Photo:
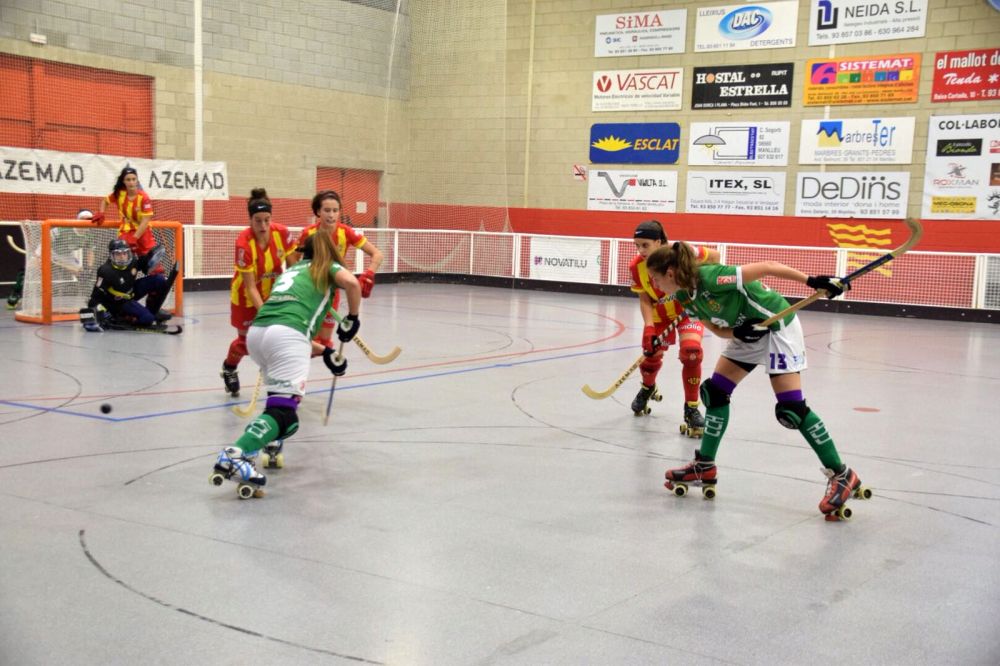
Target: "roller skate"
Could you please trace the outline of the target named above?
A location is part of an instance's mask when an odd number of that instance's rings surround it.
[[[713,460],[706,459],[699,452],[695,450],[695,460],[683,467],[667,470],[665,474],[666,479],[664,486],[679,497],[687,494],[688,484],[693,483],[701,486],[704,499],[714,499],[716,495],[717,468]]]
[[[224,363],[221,370],[220,375],[223,379],[225,386],[225,390],[233,397],[238,397],[240,392],[240,385],[238,373],[236,367],[230,367]]]
[[[873,494],[871,489],[862,485],[858,477],[854,471],[845,466],[841,472],[837,473],[828,468],[822,468],[823,473],[829,478],[826,494],[819,504],[819,510],[824,514],[827,521],[849,521],[853,512],[845,503],[852,497],[859,499],[870,499]]]
[[[648,415],[651,410],[647,405],[648,400],[661,401],[662,397],[659,393],[655,385],[647,386],[643,384],[631,404],[631,408],[636,416]]]
[[[283,443],[283,439],[278,439],[265,445],[260,455],[262,466],[264,468],[284,468]]]
[[[221,486],[225,480],[230,479],[237,483],[237,491],[240,499],[258,498],[264,496],[263,487],[266,483],[266,477],[255,469],[253,457],[244,456],[243,451],[237,447],[226,447],[219,455],[209,480],[212,485]]]
[[[680,426],[680,433],[692,438],[701,438],[704,431],[705,423],[696,403],[686,403],[684,407],[684,422]]]
[[[16,309],[20,301],[20,297],[16,293],[12,292],[8,296],[6,302],[6,307],[8,310],[12,310]]]

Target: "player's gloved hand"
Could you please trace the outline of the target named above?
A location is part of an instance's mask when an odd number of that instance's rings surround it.
[[[102,212],[94,213],[90,220],[95,225],[103,222],[105,218],[105,214]]]
[[[322,354],[324,363],[330,370],[333,375],[338,376],[342,376],[346,373],[347,365],[347,361],[346,357],[335,357],[335,350],[331,347],[326,347]]]
[[[766,329],[760,330],[754,326],[763,322],[763,319],[750,319],[739,325],[733,329],[733,337],[744,342],[750,343],[757,342],[765,336],[769,334],[769,330]]]
[[[83,308],[79,310],[79,314],[81,322],[86,331],[91,332],[101,332],[104,330],[101,326],[97,318],[93,309],[89,308]]]
[[[370,269],[364,271],[361,275],[357,276],[359,282],[361,287],[361,294],[363,298],[369,298],[375,282],[375,273]]]
[[[849,282],[841,282],[837,277],[829,276],[811,276],[807,278],[806,285],[815,290],[826,290],[828,298],[833,299],[843,294],[845,290],[850,290],[851,286]]]
[[[358,315],[348,314],[340,323],[337,329],[337,335],[340,341],[345,342],[350,342],[356,335],[360,327],[360,323]]]
[[[651,357],[661,348],[661,341],[659,337],[656,333],[655,327],[650,325],[643,328],[642,347],[644,356]]]

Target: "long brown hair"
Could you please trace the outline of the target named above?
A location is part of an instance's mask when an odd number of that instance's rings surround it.
[[[311,278],[317,289],[321,292],[327,291],[331,285],[331,279],[330,270],[333,263],[344,265],[344,261],[333,241],[331,234],[319,231],[308,238],[304,248],[304,256],[310,260],[309,270]]]
[[[678,286],[690,291],[697,285],[697,260],[693,250],[690,246],[682,242],[675,242],[671,245],[660,247],[649,255],[646,260],[647,270],[665,275],[668,269],[674,269],[674,280]]]

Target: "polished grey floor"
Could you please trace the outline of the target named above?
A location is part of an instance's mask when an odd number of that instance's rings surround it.
[[[361,335],[377,353],[399,345],[404,352],[392,365],[372,365],[352,346],[349,373],[337,387],[331,423],[321,425],[330,378],[318,360],[301,411],[301,431],[286,444],[287,467],[269,472],[267,497],[241,502],[232,483],[213,488],[207,481],[216,451],[234,440],[245,422],[231,412],[217,372],[231,336],[226,293],[188,294],[184,335],[88,334],[72,323],[43,327],[16,323],[7,312],[0,321],[0,664],[808,664],[822,658],[857,664],[1000,664],[1000,326],[807,313],[803,316],[812,366],[804,376],[806,398],[826,421],[845,459],[877,493],[848,523],[826,523],[815,507],[825,488],[817,460],[798,435],[777,425],[766,377],[752,375],[736,393],[730,429],[720,452],[719,498],[675,497],[662,488],[663,469],[689,460],[695,443],[677,433],[682,404],[679,365],[671,350],[659,383],[666,397],[647,418],[635,418],[628,409],[638,378],[602,402],[583,396],[582,384],[605,388],[637,357],[640,324],[635,300],[446,285],[379,285],[363,309]],[[257,372],[248,358],[241,370],[247,398]],[[706,371],[715,363],[721,342],[708,337]]]

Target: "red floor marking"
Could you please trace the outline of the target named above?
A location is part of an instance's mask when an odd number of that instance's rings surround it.
[[[853,407],[854,411],[869,413],[876,413],[882,411],[878,408],[870,407]]]

